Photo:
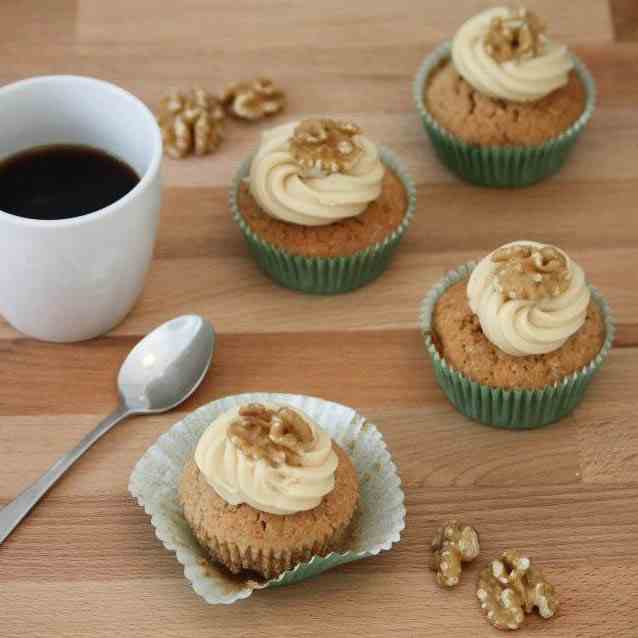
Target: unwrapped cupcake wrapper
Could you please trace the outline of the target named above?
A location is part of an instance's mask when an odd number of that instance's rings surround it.
[[[149,515],[156,535],[170,551],[174,551],[195,591],[210,604],[228,604],[250,596],[255,589],[295,583],[317,575],[335,566],[377,554],[398,542],[405,523],[404,495],[398,473],[380,433],[375,426],[351,408],[316,398],[298,395],[250,393],[228,397],[212,402],[186,417],[158,439],[137,463],[130,477],[129,490]],[[206,550],[199,545],[185,519],[178,498],[178,486],[185,464],[193,455],[198,441],[204,431],[219,415],[236,406],[252,402],[288,404],[306,413],[340,445],[348,452],[357,471],[360,485],[360,494],[352,532],[341,551],[322,556],[316,555],[268,582],[258,582],[245,575],[233,576],[223,568],[208,560]]]
[[[380,160],[400,178],[406,191],[408,203],[402,222],[382,241],[350,256],[327,258],[294,255],[265,241],[253,232],[241,213],[238,202],[239,190],[242,182],[249,174],[252,156],[243,161],[232,185],[230,195],[230,208],[234,219],[238,224],[252,253],[261,269],[275,281],[285,287],[306,293],[317,294],[333,294],[349,292],[371,282],[385,271],[414,214],[416,205],[416,189],[413,181],[398,158],[388,149],[380,148]]]
[[[444,61],[450,58],[451,44],[447,41],[425,59],[417,74],[414,84],[414,98],[425,129],[439,158],[445,166],[460,177],[473,184],[492,187],[519,187],[531,185],[558,172],[562,166],[580,134],[590,119],[595,108],[596,90],[593,78],[582,62],[572,54],[574,69],[586,89],[586,101],[583,113],[566,131],[540,145],[522,146],[485,146],[468,144],[443,128],[425,108],[424,93],[430,74]]]
[[[432,339],[432,320],[434,308],[441,295],[451,286],[469,277],[476,264],[471,262],[451,272],[430,291],[422,302],[420,318],[420,326],[424,338],[426,350],[432,361],[437,381],[453,406],[467,417],[487,425],[510,429],[526,429],[544,426],[555,422],[571,413],[581,401],[590,382],[605,360],[611,348],[615,332],[615,324],[606,301],[598,291],[590,286],[592,297],[601,310],[606,330],[605,340],[599,353],[587,366],[569,375],[559,382],[540,389],[506,389],[490,387],[472,380],[450,366],[439,353]]]

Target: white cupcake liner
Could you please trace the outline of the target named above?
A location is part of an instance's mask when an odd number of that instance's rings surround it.
[[[317,398],[299,395],[256,393],[246,393],[217,400],[199,409],[176,424],[150,447],[136,465],[130,477],[129,490],[150,517],[156,535],[170,551],[174,551],[195,591],[210,604],[228,604],[250,596],[255,589],[294,583],[319,574],[331,567],[377,554],[398,542],[405,525],[404,496],[396,467],[378,429],[352,408]],[[246,577],[232,576],[224,569],[208,561],[206,552],[195,540],[178,501],[178,484],[185,464],[192,456],[200,436],[216,417],[235,406],[250,402],[271,402],[291,405],[305,412],[340,445],[348,452],[358,473],[360,485],[360,497],[356,517],[355,531],[345,552],[334,552],[324,557],[317,556],[270,581],[256,582]]]

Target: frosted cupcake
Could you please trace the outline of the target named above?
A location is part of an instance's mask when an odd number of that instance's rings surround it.
[[[423,303],[422,324],[427,350],[433,361],[438,382],[453,404],[465,415],[488,424],[514,428],[538,426],[553,422],[571,412],[580,401],[589,382],[606,357],[613,339],[614,328],[606,303],[598,293],[587,284],[583,270],[563,251],[553,246],[530,241],[518,241],[503,246],[482,259],[476,266],[469,264],[451,273],[431,291]]]
[[[534,14],[524,9],[495,8],[489,9],[466,21],[460,28],[450,44],[446,43],[425,60],[415,82],[415,98],[426,131],[443,163],[460,176],[474,183],[491,186],[520,186],[533,183],[558,171],[593,111],[595,92],[593,81],[587,70],[565,47],[545,36],[545,24]]]
[[[359,496],[357,473],[348,455],[304,413],[290,407],[271,404],[248,404],[230,410],[218,417],[204,433],[198,443],[192,460],[186,465],[179,490],[185,516],[196,538],[214,560],[224,565],[234,574],[248,569],[267,579],[273,578],[316,555],[325,555],[338,548],[347,536]]]
[[[312,293],[333,293],[349,291],[367,283],[381,274],[392,256],[414,212],[415,186],[390,151],[381,149],[354,124],[326,119],[310,119],[277,127],[265,132],[256,153],[243,164],[231,192],[231,209],[260,267],[276,281],[286,287]]]

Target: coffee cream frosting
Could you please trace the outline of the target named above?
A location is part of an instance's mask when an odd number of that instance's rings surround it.
[[[223,500],[232,505],[247,504],[259,511],[280,515],[288,515],[318,507],[324,497],[334,489],[335,473],[339,459],[333,450],[330,436],[304,414],[297,412],[312,429],[313,441],[308,450],[300,453],[298,465],[290,465],[285,463],[274,466],[263,459],[251,458],[232,442],[228,435],[229,427],[238,417],[240,408],[236,407],[219,416],[207,429],[199,440],[195,453],[195,462],[208,483]],[[281,406],[265,405],[270,409],[276,410]]]
[[[459,74],[480,93],[492,98],[521,102],[538,100],[568,83],[568,75],[573,66],[572,60],[565,46],[555,43],[541,35],[542,46],[539,55],[500,62],[489,55],[485,42],[492,20],[496,18],[511,18],[513,14],[510,8],[495,8],[487,10],[468,20],[460,27],[453,40],[452,49],[452,57],[454,65]]]
[[[362,148],[356,164],[346,171],[327,174],[314,174],[301,166],[295,159],[290,150],[290,141],[298,124],[297,122],[277,127],[263,133],[261,143],[252,161],[249,179],[250,192],[263,211],[275,218],[290,223],[307,226],[325,225],[361,214],[369,204],[378,198],[381,192],[385,169],[380,159],[377,146],[363,135],[357,135],[354,141]]]
[[[565,258],[567,271],[565,289],[555,296],[546,296],[535,299],[513,299],[504,294],[496,276],[499,264],[491,259],[496,252],[512,246],[529,246],[540,250],[547,245],[530,241],[517,241],[503,246],[481,260],[471,274],[467,287],[468,300],[471,310],[477,315],[484,333],[488,340],[505,353],[515,356],[540,355],[559,349],[584,323],[590,299],[590,293],[583,270],[562,251],[552,247]]]

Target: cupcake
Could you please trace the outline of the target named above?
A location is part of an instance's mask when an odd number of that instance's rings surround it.
[[[314,397],[293,394],[249,393],[219,398],[188,414],[155,441],[132,468],[128,491],[148,515],[155,534],[167,550],[174,553],[195,593],[211,604],[229,604],[245,599],[258,590],[301,583],[338,566],[377,555],[392,548],[400,540],[405,524],[405,500],[398,471],[380,431],[368,418],[347,406]],[[279,574],[270,580],[255,577],[259,574]],[[293,568],[281,573],[287,564]]]
[[[427,350],[433,361],[438,382],[454,406],[467,416],[486,424],[512,428],[534,427],[551,423],[570,413],[580,401],[592,377],[607,356],[613,339],[614,327],[606,302],[586,281],[582,268],[557,247],[532,241],[518,241],[504,245],[482,259],[476,266],[469,264],[451,273],[428,294],[422,306],[422,326]]]
[[[330,436],[299,409],[276,404],[249,403],[228,410],[215,419],[201,436],[192,459],[186,465],[178,488],[185,518],[198,541],[214,561],[222,564],[233,573],[254,572],[266,579],[273,578],[314,556],[323,556],[340,547],[347,538],[359,495],[357,473],[347,453],[331,440]]]
[[[447,167],[464,179],[480,185],[509,187],[529,185],[557,172],[593,112],[595,96],[593,80],[583,64],[563,46],[546,37],[544,23],[533,13],[524,9],[492,8],[464,22],[450,43],[444,44],[425,60],[415,81],[415,99],[425,128],[439,157]]]
[[[286,287],[305,292],[322,294],[346,292],[368,283],[384,271],[411,219],[415,205],[415,187],[397,160],[388,150],[378,148],[355,124],[324,119],[310,119],[273,128],[264,133],[260,145],[253,156],[244,162],[232,188],[230,202],[232,213],[260,267],[277,282]]]

